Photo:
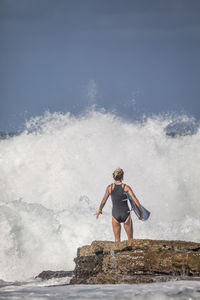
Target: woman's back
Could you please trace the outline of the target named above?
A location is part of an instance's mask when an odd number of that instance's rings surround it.
[[[119,222],[124,222],[130,213],[129,212],[129,208],[127,202],[127,198],[124,192],[124,189],[125,185],[123,184],[112,184],[111,187],[111,197],[113,206],[112,210],[112,214],[115,219]]]

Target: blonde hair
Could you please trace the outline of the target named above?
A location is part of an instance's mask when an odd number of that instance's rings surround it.
[[[123,169],[119,168],[118,168],[113,172],[113,176],[114,180],[120,180],[120,182],[123,178],[124,173]]]

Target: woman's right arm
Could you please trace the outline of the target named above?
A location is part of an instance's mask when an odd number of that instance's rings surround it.
[[[98,210],[97,213],[95,213],[97,219],[99,216],[99,214],[102,214],[102,210],[104,206],[105,205],[108,198],[110,194],[109,189],[109,185],[106,189],[103,199],[101,202]]]

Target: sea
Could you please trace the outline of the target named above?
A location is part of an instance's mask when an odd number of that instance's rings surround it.
[[[193,118],[186,115],[154,115],[136,120],[128,120],[113,113],[100,110],[89,110],[77,116],[70,113],[48,113],[29,119],[21,132],[9,133],[1,132],[0,137],[0,299],[141,299],[188,299],[200,299],[200,281],[173,281],[164,283],[107,285],[68,285],[70,278],[43,280],[34,278],[44,270],[73,270],[75,266],[74,260],[78,247],[90,244],[95,240],[105,240],[114,241],[111,220],[112,205],[109,197],[98,220],[95,215],[107,187],[113,181],[112,173],[118,166],[124,170],[124,182],[131,186],[138,199],[151,213],[150,220],[142,222],[132,213],[135,239],[152,239],[179,240],[200,242],[200,197],[200,132],[199,125]],[[122,226],[121,240],[126,240],[126,235]]]

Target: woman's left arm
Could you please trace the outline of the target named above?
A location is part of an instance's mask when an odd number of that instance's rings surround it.
[[[135,197],[133,192],[130,186],[128,186],[128,191],[130,195],[134,201],[140,211],[140,218],[141,220],[143,216],[142,211],[140,204],[140,203],[136,197]]]
[[[97,213],[95,213],[97,219],[99,216],[99,214],[102,214],[102,210],[104,206],[105,205],[108,198],[110,194],[109,191],[109,185],[106,189],[103,199],[101,202],[98,210]]]

